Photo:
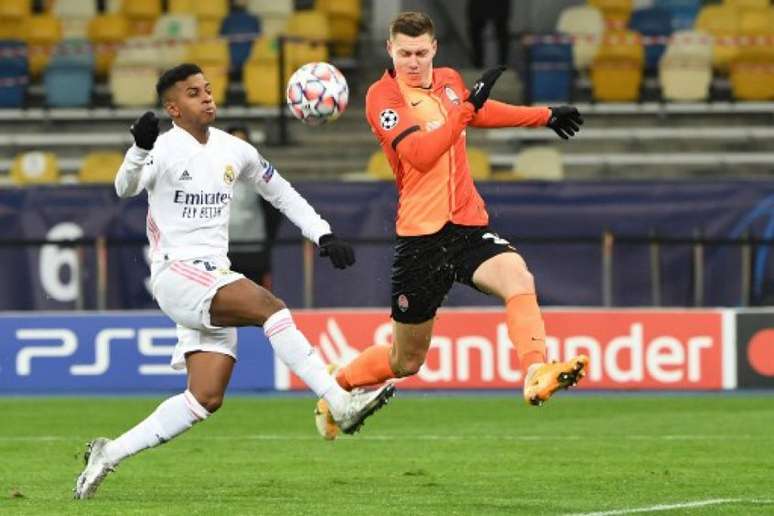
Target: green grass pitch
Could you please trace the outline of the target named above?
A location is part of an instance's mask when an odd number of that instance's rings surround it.
[[[677,396],[560,394],[541,408],[527,407],[518,396],[452,396],[399,394],[387,407],[368,421],[360,434],[328,443],[318,438],[312,423],[313,399],[304,397],[230,397],[219,413],[172,442],[129,459],[108,477],[92,501],[72,501],[70,492],[81,465],[82,444],[92,436],[116,436],[148,414],[162,398],[0,398],[0,514],[176,514],[399,515],[558,514],[600,512],[623,515],[643,508],[663,514],[774,514],[774,395],[681,395]]]

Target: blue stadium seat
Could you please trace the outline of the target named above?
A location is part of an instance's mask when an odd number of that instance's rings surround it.
[[[568,101],[570,97],[573,75],[573,65],[572,44],[563,42],[549,42],[545,43],[536,43],[531,46],[529,51],[530,61],[530,76],[529,83],[532,102]],[[560,35],[551,35],[555,38]]]
[[[669,12],[671,19],[672,31],[687,30],[693,29],[696,17],[702,5],[702,0],[655,0],[654,7],[663,9]]]
[[[249,56],[253,40],[258,38],[262,28],[260,19],[254,15],[241,11],[234,11],[223,19],[220,30],[221,35],[227,37],[231,37],[235,35],[254,34],[253,39],[249,40],[229,41],[230,58],[230,70],[232,73],[241,74],[242,69]]]
[[[28,63],[25,55],[21,53],[27,48],[24,42],[16,40],[0,40],[0,107],[10,108],[19,107],[23,105],[28,79]],[[4,53],[10,53],[14,55],[7,55]]]
[[[92,48],[87,40],[77,39],[69,39],[58,44],[46,70],[44,74],[44,86],[47,105],[55,107],[79,107],[88,105],[90,101],[94,79],[94,56]]]
[[[666,37],[670,36],[672,32],[671,25],[671,16],[669,12],[660,8],[650,8],[633,11],[629,23],[629,28],[645,37]],[[655,70],[658,66],[659,61],[666,47],[666,41],[657,43],[649,42],[645,47],[645,70]]]

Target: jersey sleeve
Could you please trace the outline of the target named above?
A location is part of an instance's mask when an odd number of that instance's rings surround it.
[[[515,127],[542,127],[546,125],[550,117],[550,109],[545,107],[516,106],[493,100],[487,100],[482,107],[476,114],[471,123],[472,126],[482,128]]]
[[[245,180],[253,183],[256,191],[260,195],[286,216],[290,221],[300,229],[305,237],[317,244],[320,237],[331,232],[330,226],[296,190],[288,181],[284,179],[269,161],[264,158],[254,147],[250,146],[252,151],[243,173],[246,174]]]
[[[153,185],[161,167],[159,161],[159,154],[155,149],[150,151],[140,148],[134,144],[127,152],[123,161],[117,173],[114,183],[117,195],[123,198],[137,195],[144,189],[151,189]]]
[[[413,118],[402,97],[373,87],[368,93],[366,99],[366,116],[373,132],[384,147],[390,147],[398,154],[399,158],[421,172],[429,171],[442,155],[449,151],[473,117],[475,113],[473,106],[465,102],[448,110],[446,123],[431,131],[423,131],[418,121]]]

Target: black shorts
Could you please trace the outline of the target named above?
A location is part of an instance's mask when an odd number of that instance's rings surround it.
[[[515,248],[487,227],[473,226],[462,226],[448,222],[440,231],[430,235],[397,238],[391,277],[391,315],[394,320],[403,323],[416,324],[432,319],[444,300],[455,281],[476,288],[472,281],[473,274],[482,263],[492,257],[505,252],[516,252]]]

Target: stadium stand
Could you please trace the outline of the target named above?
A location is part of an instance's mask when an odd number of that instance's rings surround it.
[[[604,19],[600,10],[593,6],[585,5],[567,7],[562,11],[558,20],[556,30],[573,37],[573,60],[575,68],[579,70],[586,70],[590,67],[597,52],[605,27]]]
[[[67,39],[58,45],[45,71],[44,84],[47,105],[53,107],[78,107],[87,106],[90,102],[94,79],[94,58],[88,41],[81,39]]]
[[[23,39],[23,21],[31,15],[31,0],[5,0],[0,3],[0,39]]]
[[[156,19],[162,14],[162,4],[161,0],[123,0],[121,3],[121,12],[129,19],[130,34],[135,35],[146,35],[152,32]]]
[[[0,107],[5,108],[10,108],[21,107],[24,101],[28,72],[28,63],[24,55],[26,52],[26,45],[24,42],[15,40],[0,40],[0,52],[4,53],[0,61]]]
[[[91,19],[88,25],[88,37],[94,46],[95,52],[95,73],[100,77],[105,77],[109,72],[117,54],[116,47],[125,41],[129,35],[129,26],[128,19],[120,14],[100,14]]]
[[[121,152],[97,151],[87,154],[82,164],[78,173],[78,181],[81,183],[91,183],[95,184],[102,183],[113,183],[115,176],[115,172],[122,164],[124,156]]]
[[[87,35],[89,21],[97,15],[97,6],[95,0],[56,0],[50,8],[50,12],[61,21],[63,38],[85,38]]]
[[[62,37],[62,30],[60,21],[54,16],[46,14],[33,15],[25,19],[22,30],[26,42],[28,46],[28,53],[29,71],[35,77],[39,77],[47,65],[54,46]]]
[[[592,85],[594,98],[601,101],[633,101],[638,99],[643,76],[644,52],[640,35],[630,31],[612,31],[605,34],[604,38],[592,65],[591,72]]]
[[[542,180],[555,181],[564,179],[564,172],[561,153],[556,147],[538,145],[529,147],[518,153],[514,162],[510,178],[524,180]],[[497,176],[503,179],[508,178],[508,176]]]

